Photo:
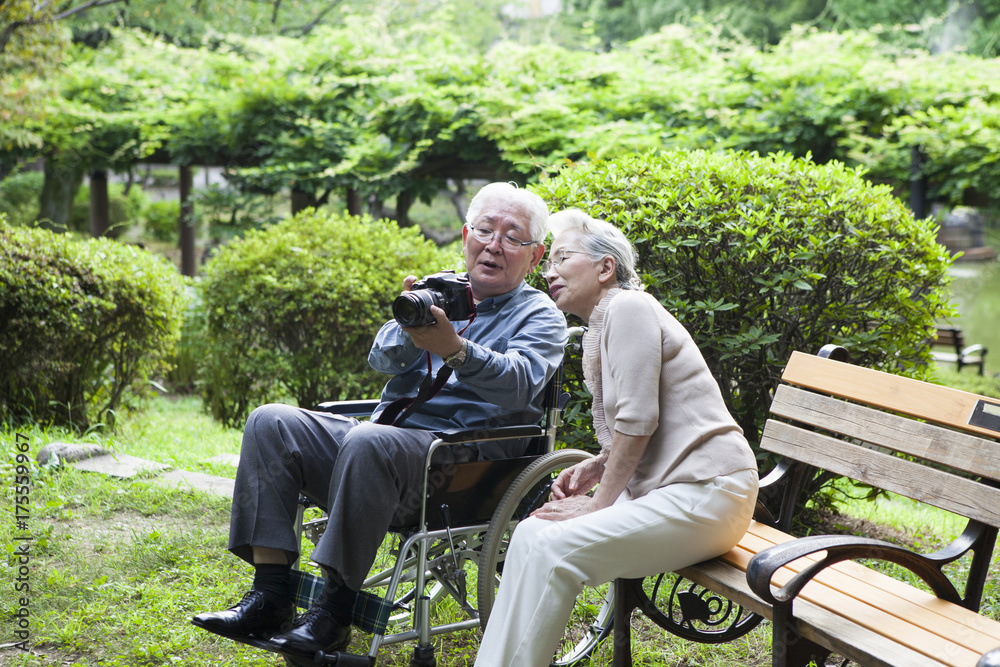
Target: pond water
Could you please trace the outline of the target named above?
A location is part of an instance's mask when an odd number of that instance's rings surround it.
[[[986,358],[986,374],[1000,373],[1000,262],[990,262],[968,262],[956,263],[951,270],[953,281],[951,285],[952,295],[961,316],[951,319],[952,323],[963,328],[966,344],[982,344],[989,352]]]

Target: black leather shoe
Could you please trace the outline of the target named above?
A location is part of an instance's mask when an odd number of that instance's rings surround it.
[[[252,637],[265,639],[277,633],[286,631],[291,625],[294,614],[294,605],[290,602],[284,606],[272,603],[262,591],[251,590],[246,593],[239,603],[224,611],[203,613],[193,617],[192,622],[195,626],[200,627],[214,633],[229,637]]]
[[[319,650],[328,653],[342,650],[348,645],[351,631],[350,626],[341,626],[329,612],[321,608],[313,607],[300,617],[296,618],[290,631],[272,637],[266,646],[269,650],[308,658],[312,658]]]

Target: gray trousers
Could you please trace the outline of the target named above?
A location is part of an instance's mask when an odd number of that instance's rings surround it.
[[[352,590],[360,590],[389,528],[411,525],[419,519],[427,451],[437,436],[428,431],[380,425],[274,403],[255,409],[246,422],[235,486],[228,548],[236,555],[252,563],[252,546],[285,550],[293,561],[299,551],[295,530],[298,497],[300,493],[320,504],[329,514],[328,527],[310,557]],[[435,463],[446,464],[520,454],[509,447],[492,448],[485,457],[474,444],[457,447],[443,447],[435,452]]]

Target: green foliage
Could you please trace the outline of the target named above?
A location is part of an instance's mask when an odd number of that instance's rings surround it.
[[[0,152],[20,150],[37,150],[43,143],[38,133],[28,126],[28,122],[44,119],[46,103],[55,95],[55,88],[47,77],[59,67],[65,41],[60,31],[50,24],[44,23],[33,25],[26,24],[34,15],[51,13],[46,3],[36,3],[31,0],[6,0],[0,4]]]
[[[392,222],[323,213],[310,209],[266,229],[249,231],[246,236],[223,247],[206,266],[199,286],[205,310],[204,342],[207,348],[199,374],[206,407],[223,423],[240,426],[253,407],[288,395],[305,408],[322,401],[377,396],[386,379],[369,368],[366,360],[377,330],[390,316],[392,301],[402,289],[402,279],[409,274],[422,275],[455,265],[457,257],[437,249],[413,228],[401,230]]]
[[[973,372],[959,372],[952,366],[941,364],[931,371],[929,380],[937,384],[972,393],[990,397],[1000,399],[1000,376],[992,375],[979,375]]]
[[[9,176],[0,182],[0,209],[7,213],[10,224],[17,225],[26,225],[34,222],[37,218],[39,210],[39,196],[41,192],[44,176],[41,171],[23,171]]]
[[[142,250],[103,238],[83,242],[73,241],[68,235],[0,225],[0,419],[8,423],[30,419],[84,429],[97,422],[113,423],[115,409],[145,392],[148,381],[166,370],[166,360],[178,338],[183,300],[181,278],[170,265]]]
[[[125,193],[125,184],[118,182],[108,182],[108,228],[111,235],[116,236],[126,228],[139,222],[149,204],[147,196],[141,188],[133,186]],[[70,214],[68,228],[74,231],[88,233],[90,229],[90,187],[85,185],[77,191]]]
[[[259,228],[278,222],[281,218],[277,213],[279,201],[287,199],[287,195],[271,195],[244,191],[232,186],[211,185],[207,188],[195,192],[193,197],[197,216],[208,229],[209,237],[215,242],[226,241],[248,229]]]
[[[997,30],[1000,25],[1000,5],[994,0],[892,0],[877,2],[866,0],[767,0],[750,4],[731,0],[703,0],[693,3],[682,0],[570,0],[565,3],[567,21],[580,25],[585,21],[606,45],[620,45],[657,31],[662,27],[674,23],[695,26],[706,23],[723,27],[729,33],[743,36],[759,46],[777,43],[797,25],[819,26],[827,30],[864,30],[878,34],[880,40],[907,48],[925,49],[937,52],[959,50],[990,58],[998,53]]]
[[[206,342],[202,335],[205,329],[205,312],[199,291],[192,285],[188,285],[186,291],[188,299],[183,319],[180,338],[175,353],[170,360],[170,369],[165,378],[170,391],[181,393],[194,393],[197,389],[198,365],[206,354]]]
[[[966,202],[982,203],[995,200],[995,185],[1000,179],[1000,156],[995,148],[1000,144],[1000,95],[993,94],[988,98],[971,99],[960,105],[948,104],[933,106],[897,117],[885,127],[880,137],[855,137],[851,154],[860,164],[869,166],[873,177],[895,182],[905,182],[910,173],[912,148],[918,147],[923,155],[922,173],[928,179],[930,199],[955,204]]]
[[[144,227],[145,234],[154,240],[163,242],[178,243],[179,238],[180,200],[161,200],[151,202],[146,206],[143,213]]]
[[[52,166],[49,180],[72,181],[91,169],[123,172],[151,156],[181,164],[226,164],[226,178],[245,197],[266,197],[293,190],[313,196],[318,206],[340,201],[380,203],[395,200],[428,202],[450,179],[531,180],[570,161],[682,148],[785,152],[822,163],[832,160],[866,167],[872,181],[890,183],[901,196],[908,187],[911,149],[919,145],[929,157],[926,168],[932,197],[995,206],[996,146],[1000,98],[1000,61],[956,53],[936,56],[873,31],[831,31],[793,26],[773,45],[751,40],[715,21],[674,24],[606,53],[502,40],[483,53],[446,28],[469,14],[467,0],[455,0],[426,7],[428,22],[407,22],[384,15],[382,3],[368,15],[347,12],[300,39],[227,36],[198,49],[181,48],[141,33],[115,29],[99,50],[73,46],[58,80],[59,98],[46,106],[44,120],[25,114],[24,129],[40,138],[43,146],[0,146],[0,164],[43,155]],[[224,223],[236,229],[265,223],[255,212],[221,205],[218,217],[245,218]],[[157,21],[178,19],[180,3],[166,3],[160,16],[146,2],[130,4],[129,15],[142,11]],[[791,5],[784,19],[773,6],[769,19],[784,21],[811,1]],[[714,1],[709,9],[750,10]],[[202,12],[216,3],[196,3],[191,13]],[[678,3],[661,3],[662,11],[680,11]],[[420,12],[420,3],[403,2],[406,11]],[[48,200],[65,196],[50,186]],[[58,209],[43,212],[58,223]]]
[[[854,362],[895,372],[916,373],[929,359],[923,341],[937,318],[951,312],[947,299],[948,252],[935,242],[935,230],[929,221],[918,222],[884,186],[873,186],[838,162],[820,166],[782,154],[765,158],[743,153],[672,152],[661,156],[635,157],[577,165],[535,188],[554,210],[575,206],[622,229],[637,247],[640,273],[649,291],[690,330],[720,385],[727,404],[752,443],[756,441],[770,404],[770,395],[792,350],[814,353],[829,342],[849,348]]]

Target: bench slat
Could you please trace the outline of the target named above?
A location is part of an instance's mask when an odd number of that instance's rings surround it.
[[[956,652],[968,660],[964,662],[941,662],[899,643],[897,636],[887,637],[854,622],[848,617],[813,602],[809,595],[796,599],[794,621],[797,631],[803,636],[833,648],[835,652],[859,664],[876,667],[973,667],[979,655],[946,642],[937,647],[944,653]],[[693,581],[724,595],[729,599],[768,618],[772,617],[771,607],[755,596],[746,583],[744,570],[751,554],[738,547],[718,559],[680,570],[677,572]]]
[[[1000,479],[1000,443],[969,434],[948,430],[908,418],[782,384],[776,391],[771,407],[773,415],[819,427],[829,431],[980,476]]]
[[[887,592],[900,599],[936,613],[945,615],[958,620],[965,626],[971,627],[996,642],[1000,642],[1000,623],[968,609],[951,604],[938,598],[930,592],[915,588],[904,582],[883,574],[856,562],[844,562],[833,565],[829,569],[841,572],[859,581]],[[763,545],[779,544],[791,540],[791,536],[764,524],[753,522],[744,541],[739,542],[742,547],[749,548],[755,538],[762,540]],[[809,560],[819,560],[819,556],[810,556]]]
[[[904,583],[902,589],[892,584],[901,582],[857,563],[848,561],[827,568],[813,580],[840,594],[846,595],[919,628],[970,650],[978,656],[996,646],[1000,638],[1000,624],[961,607],[946,602]],[[736,566],[744,570],[752,554],[773,545],[772,541],[749,532],[740,545],[748,549],[745,561]],[[815,555],[791,563],[782,577],[786,580],[820,558]],[[743,561],[743,554],[729,554],[733,561]]]
[[[854,623],[848,619],[805,601],[795,607],[795,626],[799,634],[814,642],[831,647],[833,651],[857,664],[867,667],[974,667],[977,657],[967,662],[941,662],[901,644],[893,639],[871,631]]]
[[[992,488],[968,479],[901,458],[855,445],[836,438],[773,420],[767,420],[760,444],[761,448],[863,482],[990,525],[1000,527],[1000,489]]]
[[[962,332],[949,328],[938,328],[932,343],[939,345],[955,347],[960,347],[964,341],[964,336]]]
[[[922,664],[972,667],[982,652],[997,645],[993,636],[969,630],[953,618],[930,612],[909,600],[884,593],[836,570],[843,565],[867,569],[855,563],[842,563],[822,573],[804,588],[795,602],[795,616],[800,622],[802,635],[814,639],[821,636],[840,654],[863,664],[909,665]],[[753,527],[741,544],[717,560],[680,571],[686,577],[720,592],[730,592],[732,599],[755,611],[762,607],[766,610],[765,617],[771,617],[771,609],[748,589],[743,573],[753,553],[775,543],[756,534]],[[776,574],[774,581],[779,586],[808,564],[797,566],[793,563]],[[809,615],[822,616],[822,622],[814,621]],[[876,578],[891,578],[869,570]],[[914,654],[904,660],[899,657],[910,652]],[[775,531],[785,541],[790,537]],[[923,660],[917,660],[914,655],[923,655]],[[883,662],[871,662],[880,656]]]
[[[869,667],[951,667],[854,624],[829,611],[806,600],[798,600],[796,604],[794,622],[799,633],[808,639],[832,647],[835,652],[844,657]],[[771,606],[758,598],[748,587],[744,572],[726,562],[724,557],[679,570],[679,574],[722,595],[733,602],[770,619],[772,615]],[[839,635],[852,638],[853,645],[844,642]],[[828,628],[833,631],[817,631],[816,627]]]
[[[793,352],[782,376],[784,382],[861,402],[994,438],[1000,437],[1000,431],[973,425],[969,421],[980,399],[978,395],[832,360],[813,356],[799,352]]]

